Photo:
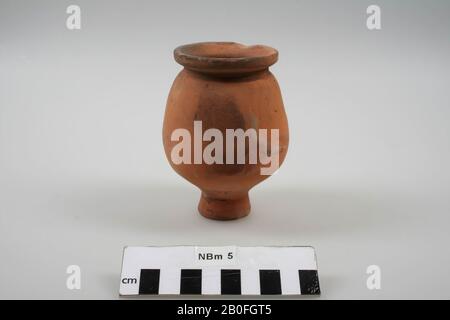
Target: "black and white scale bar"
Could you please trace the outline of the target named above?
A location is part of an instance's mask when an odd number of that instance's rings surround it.
[[[194,247],[127,247],[124,252],[120,290],[121,295],[222,295],[316,295],[320,294],[319,280],[314,249],[310,247],[234,247],[232,263],[224,261],[206,262],[198,260],[198,248]],[[222,247],[207,247],[206,251],[210,250],[220,252]]]
[[[182,269],[181,272],[179,294],[195,295],[202,294],[202,269]],[[259,270],[260,295],[281,295],[282,293],[280,270]],[[220,282],[220,294],[225,295],[241,295],[241,283],[240,270],[234,269],[230,270],[226,269],[221,271]],[[155,295],[159,293],[159,284],[160,270],[154,269],[142,269],[140,275],[139,290],[139,294],[153,294]],[[298,270],[299,277],[300,291],[298,294],[311,295],[321,294],[316,270]]]

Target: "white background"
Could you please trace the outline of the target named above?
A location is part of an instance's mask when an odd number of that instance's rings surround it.
[[[313,245],[317,250],[322,298],[450,298],[449,226],[450,222],[450,105],[449,92],[450,70],[449,1],[376,1],[382,9],[382,31],[369,31],[366,27],[366,7],[373,2],[358,1],[246,1],[145,2],[141,1],[76,1],[82,7],[82,30],[70,31],[65,28],[66,7],[75,1],[0,1],[0,298],[118,298],[122,248],[126,245]],[[196,212],[199,191],[172,171],[164,156],[160,133],[167,94],[180,67],[172,59],[172,49],[180,44],[214,39],[271,45],[280,51],[280,60],[272,69],[282,88],[291,134],[289,153],[279,172],[251,191],[252,213],[247,218],[229,223],[204,219]],[[379,264],[382,272],[381,291],[371,291],[366,288],[366,267]],[[82,290],[66,289],[66,267],[79,264],[82,271]]]

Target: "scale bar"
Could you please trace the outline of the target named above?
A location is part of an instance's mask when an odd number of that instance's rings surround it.
[[[195,247],[127,247],[124,252],[120,290],[120,295],[317,295],[321,294],[314,249],[310,247],[238,247],[233,255],[234,260],[230,263],[219,262],[204,264],[195,261],[197,256]]]
[[[179,285],[176,289],[175,285],[170,291],[163,292],[167,294],[196,295],[203,294],[242,295],[242,290],[241,286],[242,282],[240,269],[220,269],[220,282],[214,272],[208,269],[205,276],[202,269],[180,269]],[[279,295],[283,294],[282,285],[281,270],[259,270],[259,288],[247,289],[245,294],[262,295]],[[160,282],[161,270],[157,269],[143,269],[140,271],[139,292],[140,295],[158,295]],[[314,295],[320,294],[320,290],[317,270],[298,270],[298,277],[297,281],[301,284],[299,292],[294,292],[290,291],[285,293],[293,294]],[[289,280],[293,277],[287,277]]]

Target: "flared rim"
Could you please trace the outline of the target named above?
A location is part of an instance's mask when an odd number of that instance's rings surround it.
[[[179,46],[174,51],[175,60],[186,68],[204,73],[221,74],[234,74],[255,72],[266,69],[278,61],[278,51],[271,47],[264,45],[253,45],[249,46],[234,42],[200,42]]]

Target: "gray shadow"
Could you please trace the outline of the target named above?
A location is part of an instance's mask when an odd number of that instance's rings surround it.
[[[62,191],[63,195],[60,212],[64,212],[63,218],[75,218],[82,227],[108,230],[102,236],[110,238],[114,246],[126,242],[131,245],[175,245],[222,245],[226,244],[246,246],[257,245],[316,245],[321,257],[322,244],[331,242],[338,243],[340,239],[354,233],[362,233],[377,228],[385,228],[402,217],[397,215],[405,199],[396,194],[379,191],[356,190],[343,188],[310,188],[306,186],[295,188],[272,189],[267,186],[253,190],[250,195],[252,206],[252,212],[248,217],[238,220],[226,222],[209,220],[198,214],[197,208],[200,192],[187,183],[174,186],[163,185],[157,186],[128,183],[118,183],[114,185],[95,184],[91,183]],[[320,276],[322,299],[336,295],[336,290],[344,284],[345,279],[336,274],[327,273],[326,269],[322,269]],[[103,286],[110,292],[118,292],[118,276],[112,275],[102,279]],[[309,299],[315,299],[319,297],[303,297]]]
[[[260,190],[256,191],[251,195],[253,207],[253,213],[258,216],[261,232],[269,232],[273,235],[280,234],[305,235],[346,233],[381,227],[396,219],[392,212],[392,207],[396,207],[396,200],[392,195],[358,190],[338,189],[310,189],[303,187],[298,189]]]
[[[326,235],[356,232],[367,229],[382,227],[395,219],[392,208],[396,204],[393,195],[343,189],[310,189],[306,187],[298,188],[272,189],[264,188],[251,191],[252,212],[248,217],[238,220],[224,222],[206,219],[197,213],[197,206],[200,195],[199,190],[186,183],[178,186],[130,184],[104,185],[89,185],[69,190],[64,198],[64,210],[66,215],[72,215],[82,223],[96,225],[100,228],[108,228],[136,232],[152,232],[165,233],[169,239],[170,234],[195,236],[203,234],[206,229],[209,233],[216,231],[218,237],[223,236],[235,237],[244,234],[263,238],[267,236],[285,238],[300,237],[328,234]],[[255,242],[260,242],[256,237]],[[248,243],[252,243],[251,238]]]

